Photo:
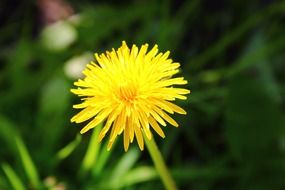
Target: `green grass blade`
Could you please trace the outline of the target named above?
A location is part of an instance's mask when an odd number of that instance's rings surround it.
[[[98,153],[100,149],[101,144],[98,139],[102,126],[102,124],[99,125],[94,128],[86,153],[82,162],[82,164],[80,169],[79,176],[81,177],[85,176],[89,172],[96,162],[97,161]]]
[[[158,175],[154,167],[146,166],[141,166],[136,168],[135,168],[126,173],[123,178],[122,181],[121,185],[128,186],[133,185],[135,184],[144,182],[156,179],[158,179]]]
[[[138,159],[140,155],[140,151],[137,150],[139,149],[131,149],[127,152],[126,152],[116,165],[110,177],[108,177],[108,183],[111,188],[115,188],[121,184],[121,180],[124,175],[131,169]]]
[[[75,139],[59,151],[56,155],[56,161],[60,161],[68,157],[75,149],[80,143],[82,138],[81,139],[81,135],[77,135]]]
[[[13,189],[18,190],[26,190],[25,186],[24,185],[19,177],[16,173],[10,166],[11,165],[9,165],[5,163],[3,163],[2,166],[2,168],[10,183],[13,188]]]
[[[5,141],[5,145],[14,153],[16,152],[15,144],[13,140],[14,139],[10,137],[15,134],[15,126],[9,119],[4,116],[0,114],[0,136],[1,140]]]
[[[115,148],[116,144],[117,141],[115,141],[112,147],[108,152],[107,148],[108,146],[108,142],[105,142],[105,143],[102,148],[100,152],[100,156],[98,157],[98,161],[96,165],[95,164],[93,172],[95,176],[96,175],[97,175],[101,173],[104,167],[112,152]]]
[[[255,49],[253,52],[250,52],[246,54],[242,57],[234,64],[228,69],[225,71],[227,72],[225,76],[230,78],[241,72],[243,70],[257,63],[262,60],[266,56],[270,57],[271,56],[283,50],[284,52],[285,37],[281,37],[265,45]]]
[[[28,151],[22,139],[18,136],[16,136],[15,139],[16,145],[21,161],[26,174],[33,187],[36,189],[40,189],[41,185],[39,175],[36,168]]]
[[[214,44],[208,48],[207,47],[206,51],[197,56],[193,58],[193,59],[189,61],[195,64],[195,65],[191,64],[187,64],[193,68],[201,69],[209,60],[223,52],[226,49],[244,35],[255,26],[259,23],[264,21],[264,20],[269,18],[273,15],[279,12],[283,12],[284,11],[285,3],[281,1],[282,2],[276,3],[274,4],[255,14],[254,14],[243,23],[238,26],[231,31],[226,34],[219,40]]]

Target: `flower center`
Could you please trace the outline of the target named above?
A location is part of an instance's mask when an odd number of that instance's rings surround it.
[[[137,89],[134,87],[130,85],[122,85],[124,86],[120,86],[118,91],[118,95],[119,99],[127,103],[133,104],[134,102],[137,98],[138,92],[137,94]]]

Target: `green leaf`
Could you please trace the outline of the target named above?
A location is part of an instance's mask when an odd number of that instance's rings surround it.
[[[264,160],[271,155],[274,142],[278,139],[280,131],[285,124],[284,119],[278,105],[280,103],[281,95],[274,79],[267,53],[258,52],[260,47],[267,48],[267,51],[274,52],[272,46],[268,47],[262,32],[257,32],[249,44],[245,54],[240,60],[240,61],[233,65],[232,70],[237,75],[230,82],[229,90],[227,98],[226,127],[226,134],[229,141],[231,149],[235,155],[241,159],[247,159],[253,161],[257,158],[260,157],[259,161]],[[246,52],[254,52],[259,58],[258,60],[249,58],[250,53]],[[246,71],[255,73],[255,75],[244,75]],[[283,37],[283,41],[279,39],[276,42],[284,44],[285,41]]]
[[[19,177],[16,173],[10,166],[11,165],[9,165],[5,163],[3,163],[2,166],[2,168],[10,183],[13,188],[13,189],[18,190],[26,190],[25,186],[24,185]]]
[[[23,141],[19,136],[14,136],[16,144],[20,159],[21,159],[22,165],[29,180],[34,188],[39,189],[40,189],[41,185],[39,175],[36,168],[28,151]]]
[[[11,150],[15,152],[16,149],[15,144],[13,140],[14,139],[10,137],[13,136],[14,136],[15,132],[13,123],[12,123],[5,117],[1,115],[0,116],[0,137],[6,142],[5,146],[6,144]]]
[[[66,116],[67,111],[71,108],[70,101],[71,94],[69,90],[70,88],[70,84],[62,75],[57,75],[51,78],[50,78],[48,82],[42,86],[41,96],[38,98],[39,104],[39,109],[35,118],[36,122],[36,126],[39,133],[37,137],[41,143],[41,147],[45,149],[45,151],[41,151],[37,156],[41,160],[51,156],[58,149],[58,145],[62,141],[62,137],[65,133],[67,128],[65,123],[69,120]],[[50,160],[54,159],[54,156],[49,159]],[[45,164],[49,165],[49,161]]]
[[[83,160],[81,164],[81,167],[79,172],[79,176],[83,177],[90,172],[91,168],[93,167],[96,162],[98,158],[98,153],[100,149],[101,144],[98,139],[100,131],[102,127],[102,124],[100,124],[94,128],[93,131],[88,147],[88,148],[85,155]]]
[[[279,134],[281,127],[285,125],[282,113],[274,99],[267,93],[264,87],[264,84],[254,79],[247,79],[240,76],[233,80],[230,86],[227,99],[226,120],[226,136],[230,144],[230,147],[233,153],[241,159],[248,159],[255,161],[258,157],[258,160],[265,160],[271,153],[272,147]]]

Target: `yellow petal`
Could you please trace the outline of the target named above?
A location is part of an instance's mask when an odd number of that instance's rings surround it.
[[[148,118],[151,125],[154,130],[163,138],[165,138],[165,135],[163,131],[157,123],[155,119],[152,117],[150,117]]]
[[[161,124],[161,125],[166,126],[166,123],[164,121],[155,111],[151,110],[150,113],[155,119],[157,121]]]
[[[112,108],[107,108],[109,109],[106,109],[102,111],[90,122],[79,132],[82,134],[86,132],[90,129],[93,128],[103,121],[108,115],[112,110]]]
[[[102,140],[105,136],[106,134],[109,130],[112,124],[111,122],[106,122],[105,126],[103,128],[100,132],[99,137],[99,142],[102,141]]]
[[[107,146],[107,150],[110,151],[110,149],[111,149],[114,142],[114,141],[109,140],[109,142]]]
[[[127,151],[129,147],[129,128],[127,125],[124,130],[124,150]]]
[[[96,114],[102,110],[102,109],[99,108],[99,109],[95,107],[96,108],[92,107],[87,107],[71,118],[71,122],[73,122],[80,123],[85,121],[95,116],[96,115],[98,115]]]
[[[166,101],[162,100],[163,104],[167,105],[167,106],[173,110],[174,112],[185,115],[186,113],[186,111],[182,108],[168,101]]]
[[[174,109],[170,109],[172,108],[167,105],[169,104],[165,104],[164,101],[156,98],[152,98],[151,100],[150,98],[150,102],[151,102],[155,105],[156,105],[162,109],[172,114],[174,113],[173,110]]]
[[[178,127],[178,126],[177,122],[173,119],[167,114],[160,109],[156,107],[154,107],[154,110],[164,119],[169,123],[174,126],[177,127]]]
[[[148,118],[146,117],[145,113],[143,113],[139,112],[138,117],[139,115],[138,119],[139,117],[140,122],[144,132],[145,132],[146,135],[148,139],[151,139],[152,137],[151,132],[149,128]]]
[[[133,112],[133,119],[132,117],[133,123],[135,125],[133,125],[136,138],[138,143],[141,150],[143,150],[144,146],[143,135],[142,136],[141,126],[138,118]]]
[[[143,137],[141,131],[141,130],[138,126],[134,126],[135,135],[138,143],[139,145],[140,150],[143,150],[144,148],[144,144]]]
[[[132,118],[128,118],[127,120],[127,124],[125,124],[129,127],[130,133],[130,141],[132,144],[134,137],[134,125],[131,119]]]

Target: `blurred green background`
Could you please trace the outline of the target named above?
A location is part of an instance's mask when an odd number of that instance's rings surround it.
[[[106,152],[105,141],[99,145],[90,140],[98,135],[96,130],[83,135],[78,135],[82,125],[71,124],[69,120],[76,112],[71,106],[80,100],[69,92],[85,64],[91,60],[94,52],[101,53],[113,47],[118,49],[123,39],[130,45],[134,43],[140,45],[148,43],[152,46],[157,43],[161,51],[171,50],[171,57],[182,64],[182,73],[189,82],[187,86],[192,92],[186,102],[176,102],[187,110],[188,116],[173,116],[181,126],[177,130],[172,127],[165,128],[166,138],[162,139],[155,135],[156,140],[171,171],[180,189],[205,190],[211,189],[224,190],[252,190],[285,189],[285,101],[285,1],[257,0],[248,1],[242,0],[223,1],[199,0],[180,1],[170,0],[137,1],[41,0],[35,1],[1,0],[0,5],[0,190],[49,189],[53,190],[76,189],[124,189],[128,190],[141,189],[164,189],[147,151],[141,152],[134,143],[126,154],[123,150],[121,138],[110,152]]]

